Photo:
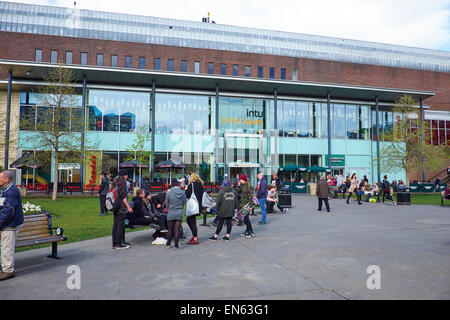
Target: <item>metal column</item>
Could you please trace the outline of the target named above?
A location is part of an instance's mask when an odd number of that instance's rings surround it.
[[[423,103],[422,98],[419,98],[420,106],[420,125],[421,131],[422,151],[421,159],[422,165],[422,182],[424,182],[426,181],[425,162],[425,155],[424,146],[425,142],[424,131],[424,114]]]
[[[378,184],[380,187],[381,183],[381,177],[380,158],[380,150],[379,131],[379,103],[378,96],[375,97],[376,115],[376,145],[377,165],[377,174]]]
[[[219,167],[218,163],[219,147],[219,84],[216,84],[215,108],[215,157],[214,155],[215,163],[215,182],[219,182]]]
[[[9,142],[10,130],[10,122],[11,106],[11,102],[12,80],[12,71],[8,71],[8,80],[7,97],[7,101],[6,116],[5,141],[4,156],[5,156],[4,163],[4,170],[8,170],[9,166],[9,146],[10,140]]]
[[[86,112],[86,107],[87,91],[86,86],[87,84],[86,77],[84,74],[83,79],[82,99],[81,126],[81,147],[80,145],[81,153],[81,159],[80,172],[81,192],[85,191],[84,190],[84,183],[85,171],[84,173],[85,165],[85,134]]]
[[[152,81],[152,85],[151,104],[151,151],[152,155],[151,168],[151,174],[150,181],[154,183],[154,172],[155,166],[154,162],[155,156],[155,126],[156,128],[155,120],[155,116],[156,112],[155,111],[156,107],[155,102],[156,86],[155,81]]]
[[[278,129],[278,103],[277,90],[275,87],[274,94],[274,143],[275,165],[277,168],[275,169],[278,169],[280,164],[279,163],[279,153],[278,140],[279,136]],[[271,171],[275,171],[274,168],[271,168]],[[269,127],[270,129],[270,125],[269,123]],[[269,137],[271,136],[269,133]]]
[[[327,93],[327,118],[328,144],[328,167],[332,168],[331,163],[331,112],[330,97],[330,93]]]

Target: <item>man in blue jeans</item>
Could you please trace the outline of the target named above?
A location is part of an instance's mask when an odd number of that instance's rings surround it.
[[[267,181],[266,177],[261,173],[263,172],[257,172],[257,177],[259,181],[258,186],[258,190],[256,196],[258,200],[261,211],[262,217],[261,221],[258,222],[259,225],[263,225],[267,223],[266,220],[266,200],[268,192],[267,189]]]

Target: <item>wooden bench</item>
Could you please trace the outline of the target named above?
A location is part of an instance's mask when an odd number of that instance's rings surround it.
[[[17,248],[48,243],[52,243],[52,254],[47,257],[60,259],[57,254],[57,242],[67,240],[67,237],[63,235],[63,229],[61,228],[52,227],[51,218],[50,213],[41,213],[43,214],[28,215],[24,215],[24,224],[20,231],[16,240],[15,247]]]

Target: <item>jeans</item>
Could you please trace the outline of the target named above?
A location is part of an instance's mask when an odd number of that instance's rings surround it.
[[[101,195],[99,196],[100,202],[100,208],[101,214],[104,214],[108,212],[107,208],[106,207],[106,195]]]
[[[125,240],[125,223],[126,215],[127,211],[121,211],[120,209],[114,212],[114,219],[112,233],[112,238],[113,246],[120,246]]]
[[[262,217],[261,221],[264,223],[266,223],[266,199],[264,198],[262,199],[258,199],[259,204],[261,211]]]

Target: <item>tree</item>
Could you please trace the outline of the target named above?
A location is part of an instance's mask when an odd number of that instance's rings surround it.
[[[404,95],[397,100],[393,109],[394,115],[394,124],[392,132],[384,133],[385,141],[380,150],[380,167],[383,172],[394,172],[400,169],[410,172],[415,170],[422,169],[422,152],[425,156],[425,170],[435,170],[440,168],[449,158],[450,154],[450,150],[448,146],[443,144],[437,146],[433,145],[429,142],[431,133],[427,122],[420,123],[420,110],[417,106],[417,102],[409,95]],[[421,134],[423,128],[425,138],[423,142]],[[417,124],[412,126],[411,123]]]
[[[26,130],[36,131],[35,134],[29,135],[24,139],[33,144],[35,149],[51,151],[47,153],[54,164],[54,180],[52,196],[52,200],[57,200],[58,170],[59,163],[67,161],[74,162],[80,162],[82,158],[81,141],[80,137],[81,121],[80,113],[75,112],[74,109],[80,107],[77,94],[75,90],[75,82],[72,78],[72,74],[71,70],[60,65],[50,70],[44,79],[47,84],[39,89],[37,96],[38,106],[39,106],[36,127],[33,121],[27,122],[24,118],[21,125]]]
[[[136,160],[140,164],[145,164],[151,166],[154,156],[152,152],[148,151],[149,145],[151,142],[151,135],[148,131],[148,128],[145,126],[141,126],[137,131],[135,139],[133,143],[127,150],[130,153],[126,160]],[[142,176],[141,174],[143,169],[139,166],[139,187],[141,187]]]

